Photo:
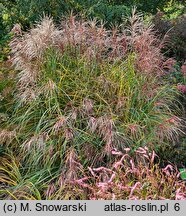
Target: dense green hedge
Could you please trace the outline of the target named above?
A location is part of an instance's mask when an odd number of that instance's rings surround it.
[[[109,24],[112,23],[119,23],[122,21],[122,17],[128,15],[128,14],[133,6],[136,5],[139,11],[146,13],[150,13],[155,14],[157,11],[157,9],[167,12],[168,15],[173,14],[183,14],[184,10],[184,0],[173,0],[169,1],[165,0],[148,0],[150,1],[142,0],[85,0],[34,0],[10,0],[8,1],[0,0],[0,33],[1,37],[10,30],[14,23],[21,23],[23,28],[31,27],[29,26],[35,21],[39,20],[43,13],[50,15],[58,22],[62,16],[71,11],[78,13],[90,18],[96,17],[105,21]]]

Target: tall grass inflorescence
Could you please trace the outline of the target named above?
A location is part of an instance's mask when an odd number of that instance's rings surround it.
[[[60,26],[56,27],[51,18],[46,17],[27,33],[19,31],[10,44],[12,52],[12,63],[17,72],[17,87],[15,91],[15,105],[13,114],[6,133],[1,132],[0,137],[6,136],[8,129],[13,128],[11,139],[8,145],[17,156],[14,161],[14,180],[7,180],[8,194],[11,198],[34,198],[26,192],[31,188],[37,199],[44,197],[50,198],[58,188],[60,190],[57,197],[68,199],[74,191],[69,189],[69,194],[61,195],[65,184],[76,181],[85,176],[85,172],[89,167],[98,166],[107,166],[113,162],[112,151],[116,149],[122,152],[129,148],[134,151],[140,147],[148,146],[152,150],[158,150],[163,144],[176,144],[179,140],[180,134],[183,134],[184,120],[179,117],[181,110],[176,97],[179,93],[176,88],[164,84],[161,77],[170,65],[170,61],[166,60],[161,53],[163,43],[156,38],[152,25],[144,25],[142,16],[134,11],[129,19],[127,25],[107,30],[103,24],[98,24],[95,20],[91,21],[79,20],[72,16],[62,21]],[[9,176],[11,168],[6,159],[3,163],[3,181]],[[88,191],[92,188],[87,185]],[[5,144],[8,139],[3,139]],[[129,197],[133,196],[132,190]],[[19,187],[22,191],[20,196]],[[20,181],[21,177],[25,181]]]

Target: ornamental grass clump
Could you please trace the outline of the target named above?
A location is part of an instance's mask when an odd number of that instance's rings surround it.
[[[163,83],[161,76],[167,68],[167,62],[161,52],[162,43],[156,37],[151,26],[145,26],[141,16],[133,12],[127,27],[115,28],[111,30],[105,29],[104,25],[91,21],[78,20],[74,15],[62,21],[60,26],[55,26],[51,18],[46,17],[30,31],[25,33],[19,31],[10,44],[12,52],[12,62],[17,74],[15,96],[14,111],[7,125],[6,131],[13,135],[8,145],[9,153],[14,152],[15,161],[19,161],[21,165],[21,178],[25,179],[22,183],[16,179],[13,184],[9,181],[5,183],[11,196],[16,197],[17,190],[26,191],[25,187],[32,188],[34,192],[39,191],[37,197],[51,197],[56,189],[56,178],[59,183],[59,190],[63,192],[64,182],[73,182],[85,177],[85,172],[88,167],[106,167],[114,161],[112,154],[113,148],[123,152],[127,148],[135,150],[146,145],[153,150],[158,150],[160,146],[178,144],[180,135],[184,133],[185,121],[180,117],[181,113],[180,105],[176,98],[179,94],[176,88]],[[5,164],[8,169],[10,168],[6,159]],[[46,185],[50,185],[46,193]],[[54,198],[62,198],[61,194]],[[69,195],[63,198],[68,199]],[[0,136],[4,136],[1,131]],[[2,181],[6,181],[3,176]],[[3,141],[3,145],[7,144]]]

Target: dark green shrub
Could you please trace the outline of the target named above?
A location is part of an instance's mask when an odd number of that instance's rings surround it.
[[[178,16],[177,18],[173,19],[168,19],[163,16],[166,15],[162,12],[158,12],[154,18],[153,19],[154,25],[155,23],[155,28],[159,34],[163,37],[166,35],[168,41],[166,49],[164,50],[166,53],[166,55],[173,57],[178,60],[181,61],[182,61],[183,64],[186,58],[186,16],[184,15]]]

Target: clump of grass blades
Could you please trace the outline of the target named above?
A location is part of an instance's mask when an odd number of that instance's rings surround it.
[[[123,151],[127,146],[134,150],[147,144],[153,150],[166,143],[177,143],[184,127],[184,121],[179,117],[180,109],[175,97],[180,93],[173,87],[161,83],[161,75],[165,69],[166,63],[160,51],[162,44],[155,36],[152,27],[143,25],[142,17],[134,13],[129,20],[130,26],[120,29],[106,30],[103,25],[98,26],[95,21],[78,21],[72,16],[63,22],[59,28],[55,27],[52,19],[46,18],[28,33],[22,33],[13,39],[11,43],[13,64],[18,71],[17,84],[14,112],[6,130],[0,133],[4,144],[8,144],[9,149],[13,151],[20,159],[26,178],[22,179],[24,187],[30,187],[31,182],[38,186],[42,192],[47,184],[51,185],[46,195],[37,192],[37,197],[50,196],[55,189],[54,182],[58,179],[62,188],[65,182],[72,182],[84,176],[84,168],[95,166],[106,166],[113,161],[112,152],[114,148]],[[13,134],[11,142],[7,142],[7,135]]]

